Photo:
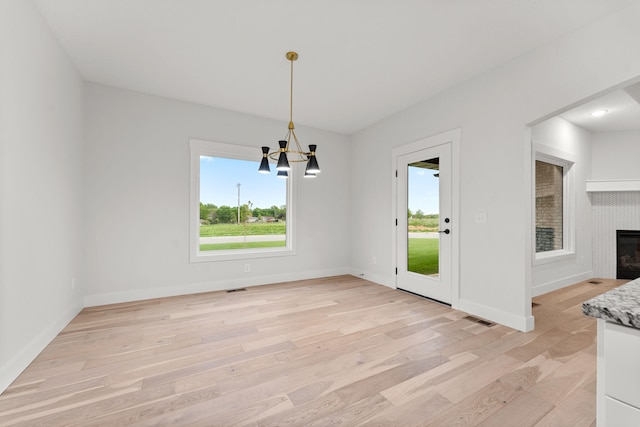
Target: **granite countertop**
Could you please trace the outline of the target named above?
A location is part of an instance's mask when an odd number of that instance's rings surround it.
[[[583,313],[589,316],[605,319],[605,320],[640,329],[640,277],[628,283],[604,293],[587,301],[582,304],[582,309]]]

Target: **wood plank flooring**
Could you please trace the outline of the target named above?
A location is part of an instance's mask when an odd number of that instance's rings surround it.
[[[350,276],[328,278],[255,287],[233,293],[215,292],[90,308],[83,310],[1,396],[0,401],[0,426],[340,426],[595,426],[595,319],[583,316],[579,304],[626,281],[602,280],[602,284],[580,283],[534,299],[535,331],[525,334],[497,324],[490,327],[465,319],[466,314],[410,294],[397,291]]]

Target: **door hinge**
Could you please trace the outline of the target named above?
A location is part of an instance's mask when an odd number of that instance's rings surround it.
[[[395,222],[396,227],[398,224],[398,220],[396,217]]]
[[[396,266],[395,271],[396,276],[398,273],[398,269]]]
[[[398,170],[396,170],[395,173],[396,179],[398,176]]]

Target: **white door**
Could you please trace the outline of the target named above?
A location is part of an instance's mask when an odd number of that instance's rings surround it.
[[[427,297],[451,305],[452,297],[452,237],[456,231],[455,220],[452,216],[451,151],[451,142],[397,156],[397,199],[396,206],[397,224],[396,228],[397,256],[397,288]]]

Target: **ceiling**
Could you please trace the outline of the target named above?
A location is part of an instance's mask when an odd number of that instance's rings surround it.
[[[594,99],[561,114],[559,116],[591,132],[640,131],[640,83],[622,89],[616,90]],[[606,111],[606,114],[596,117],[590,115],[595,111]]]
[[[228,0],[35,0],[37,7],[85,80],[132,90],[221,108],[287,122],[289,114],[289,63],[284,56],[287,51],[297,51],[300,56],[295,66],[293,119],[295,123],[348,135],[461,82],[614,12],[637,0]]]

